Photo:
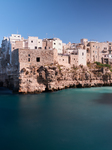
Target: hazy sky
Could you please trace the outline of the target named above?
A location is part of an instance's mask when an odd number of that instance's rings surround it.
[[[13,0],[0,0],[0,42],[3,38],[3,36],[8,36],[12,34],[16,34],[17,32],[26,38],[29,36],[37,36],[42,39],[48,37],[46,38],[56,37],[60,38],[64,43],[68,43],[69,41],[74,42],[79,42],[81,38],[88,38],[89,40],[106,41],[112,41],[112,1],[110,0],[54,0],[17,0],[19,1]]]

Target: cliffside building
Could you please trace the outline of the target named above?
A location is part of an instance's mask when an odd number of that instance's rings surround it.
[[[102,58],[103,60],[104,55],[108,54],[108,42],[101,42],[93,41],[89,41],[86,39],[81,39],[81,43],[83,46],[83,47],[87,52],[87,62],[93,62],[97,61],[102,63]]]
[[[4,37],[2,41],[2,46],[1,44],[4,59],[5,59],[8,61],[6,62],[12,64],[13,63],[12,60],[12,54],[13,50],[18,49],[16,48],[27,49],[42,49],[42,39],[38,39],[38,37],[33,37],[29,36],[28,39],[24,39],[24,38],[20,36],[22,35],[17,34],[13,34],[9,37]]]
[[[58,56],[58,63],[61,65],[68,66],[69,65],[74,66],[72,65],[77,66],[81,65],[86,66],[87,65],[86,60],[86,50],[82,49],[76,49],[78,50],[73,50],[73,52],[69,54],[59,55]]]
[[[42,49],[50,50],[55,49],[57,49],[58,54],[62,54],[63,53],[62,46],[62,40],[61,40],[58,38],[53,38],[49,39],[43,39],[42,44]]]

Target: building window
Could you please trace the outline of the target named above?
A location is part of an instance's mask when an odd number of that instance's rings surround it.
[[[33,41],[30,42],[33,43]]]
[[[50,50],[50,47],[49,48]]]
[[[63,60],[64,62],[64,59]]]
[[[94,48],[94,45],[93,46]]]
[[[94,51],[93,52],[94,54]]]
[[[28,62],[30,62],[30,58],[28,58]]]
[[[89,53],[89,49],[87,49],[87,53]]]
[[[37,49],[37,46],[35,46],[35,49]]]
[[[53,44],[56,45],[56,43]]]
[[[111,43],[108,44],[111,45]]]
[[[96,47],[97,49],[97,46]]]
[[[58,44],[61,45],[61,43]]]
[[[85,53],[82,53],[82,57],[84,54]]]
[[[38,62],[40,62],[40,57],[37,57],[36,60]]]
[[[30,57],[30,54],[27,55]]]
[[[111,46],[109,48],[111,51]]]
[[[45,48],[46,50],[46,47]]]

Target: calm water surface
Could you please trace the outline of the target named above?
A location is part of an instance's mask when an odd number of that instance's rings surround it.
[[[44,93],[37,95],[14,95],[10,92],[6,90],[6,96],[3,90],[0,89],[0,145],[0,150],[112,150],[112,87],[103,87],[101,88],[96,88],[74,89],[69,89],[51,93]]]

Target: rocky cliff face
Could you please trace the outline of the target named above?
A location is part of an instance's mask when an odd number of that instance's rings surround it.
[[[22,68],[22,69],[19,75],[19,85],[18,89],[19,93],[40,93],[44,91],[53,91],[60,90],[65,88],[74,87],[92,87],[97,86],[112,85],[112,74],[108,68],[96,68],[95,66],[93,67],[85,67],[81,66],[77,67],[67,68],[63,66],[59,66],[57,63],[57,65],[45,66],[38,68],[35,66],[34,66],[27,68]]]

